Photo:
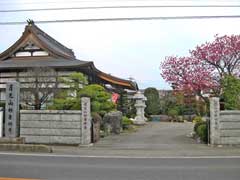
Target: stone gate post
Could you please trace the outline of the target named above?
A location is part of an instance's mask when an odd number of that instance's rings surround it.
[[[211,98],[210,99],[210,144],[219,144],[220,137],[219,132],[219,127],[220,129],[219,125],[220,111],[220,107],[219,98],[217,97],[213,97]]]
[[[8,138],[14,138],[19,137],[19,106],[20,90],[20,86],[19,82],[15,82],[8,82],[6,85],[6,96],[5,115],[5,136]]]
[[[81,120],[81,145],[89,145],[91,142],[91,115],[90,102],[90,98],[88,97],[82,97],[81,100],[82,117]]]
[[[0,107],[0,138],[3,137],[3,109],[4,108]]]

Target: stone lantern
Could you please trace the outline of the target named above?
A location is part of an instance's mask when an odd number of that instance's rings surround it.
[[[145,106],[146,108],[145,102],[147,99],[139,90],[133,97],[134,100],[135,98],[135,102],[136,101],[134,106],[136,107],[137,115],[134,120],[133,123],[138,125],[145,124],[146,124],[146,120],[147,120],[145,116],[144,117],[144,112]]]

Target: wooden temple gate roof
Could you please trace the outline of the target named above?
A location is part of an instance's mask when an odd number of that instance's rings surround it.
[[[101,80],[107,83],[123,88],[123,89],[138,90],[138,87],[136,83],[132,81],[119,78],[103,72],[97,69],[92,61],[84,61],[76,59],[74,52],[57,41],[50,36],[35,25],[33,21],[28,21],[28,25],[26,25],[25,30],[20,38],[10,47],[6,50],[0,54],[0,71],[11,71],[25,69],[35,67],[46,67],[62,69],[74,69],[78,70],[86,68],[94,74]]]

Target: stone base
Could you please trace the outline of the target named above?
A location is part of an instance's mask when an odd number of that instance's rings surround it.
[[[92,143],[85,145],[81,144],[77,147],[84,148],[88,148],[93,146],[93,143]]]
[[[143,116],[137,116],[132,120],[133,122],[133,124],[138,125],[142,125],[146,124],[146,120],[148,120]]]
[[[12,138],[2,137],[4,138],[0,138],[0,144],[24,144],[25,142],[25,138],[23,137]]]
[[[133,124],[136,125],[145,125],[147,123],[145,121],[141,120],[133,120]]]
[[[6,151],[23,152],[32,152],[36,153],[34,152],[41,153],[50,153],[52,152],[52,148],[48,146],[44,145],[40,145],[26,144],[0,144],[0,151]]]

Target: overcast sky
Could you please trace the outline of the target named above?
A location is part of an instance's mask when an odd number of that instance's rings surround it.
[[[159,89],[168,89],[171,87],[161,78],[159,67],[161,61],[163,61],[165,56],[176,55],[182,56],[188,55],[189,49],[193,49],[196,45],[213,40],[215,34],[223,35],[240,34],[240,19],[193,19],[191,20],[162,20],[140,21],[122,21],[100,22],[51,23],[49,24],[37,24],[40,28],[54,38],[74,51],[77,59],[89,61],[94,61],[96,67],[102,71],[123,78],[127,78],[131,77],[136,80],[140,88],[155,87]],[[26,12],[0,12],[0,22],[25,21],[30,18],[36,21],[41,20],[71,19],[94,18],[133,17],[168,16],[183,16],[232,15],[240,15],[240,7],[218,8],[208,8],[138,8],[133,9],[129,8],[109,9],[54,11]],[[13,9],[45,8],[58,7],[71,7],[125,5],[217,5],[240,5],[240,1],[203,1],[165,1],[157,0],[153,1],[141,0],[136,1],[130,0],[91,0],[87,1],[81,0],[45,0],[0,0],[0,10]],[[24,30],[24,25],[0,25],[0,52],[4,51],[18,39]]]

